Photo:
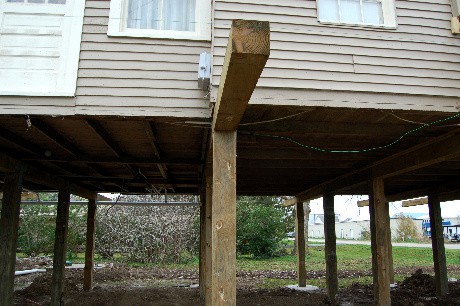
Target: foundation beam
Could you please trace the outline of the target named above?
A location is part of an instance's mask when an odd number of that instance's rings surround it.
[[[69,214],[70,196],[70,188],[69,186],[59,189],[56,221],[55,240],[54,246],[53,269],[52,279],[51,298],[50,306],[57,306],[61,305],[61,300],[63,292],[64,282],[64,275],[66,256],[66,250],[68,227]]]
[[[20,212],[20,208],[22,185],[22,179],[23,173],[22,172],[7,173],[4,181],[2,206],[0,224],[0,305],[13,305],[14,281],[15,264]]]
[[[323,195],[324,222],[325,244],[326,273],[326,284],[327,294],[330,300],[334,302],[338,289],[337,262],[336,247],[335,219],[334,204],[334,195],[329,193]]]
[[[95,238],[96,213],[96,198],[88,200],[87,225],[86,240],[85,259],[84,274],[83,289],[86,291],[93,289],[93,280],[94,260]]]
[[[199,242],[200,240],[199,259],[199,278],[200,300],[200,305],[205,305],[205,282],[206,276],[205,278],[206,256],[206,190],[203,186],[200,196],[200,237]]]
[[[437,194],[429,194],[428,196],[430,221],[431,231],[431,236],[433,256],[434,264],[436,287],[436,292],[438,297],[442,297],[448,295],[448,282],[445,251],[442,222],[441,211],[439,198]]]
[[[305,244],[304,219],[304,215],[303,202],[297,202],[296,207],[296,225],[295,229],[296,237],[297,261],[297,269],[298,287],[306,287],[306,269],[305,256],[306,256],[305,252],[306,248]]]

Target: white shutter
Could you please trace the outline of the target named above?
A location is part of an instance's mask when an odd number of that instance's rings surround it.
[[[75,92],[84,8],[84,0],[0,0],[0,95],[56,96],[73,96]]]

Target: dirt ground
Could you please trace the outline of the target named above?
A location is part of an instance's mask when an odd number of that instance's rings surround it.
[[[196,270],[149,268],[131,268],[125,265],[117,264],[110,264],[105,267],[95,271],[95,289],[89,292],[82,291],[82,270],[78,269],[66,270],[64,305],[174,305],[195,306],[200,304],[199,290],[196,286],[198,282],[198,274]],[[372,305],[373,295],[372,286],[355,284],[345,289],[340,289],[335,303],[330,302],[323,291],[309,293],[299,292],[284,288],[270,289],[259,289],[257,285],[266,277],[295,280],[296,276],[293,271],[238,271],[237,276],[237,305],[287,305],[291,306],[300,305]],[[439,301],[435,296],[436,291],[433,276],[418,271],[403,281],[391,292],[393,305],[460,305],[460,282],[450,283],[449,287],[450,293],[448,297]],[[17,276],[15,280],[15,305],[48,305],[50,300],[51,278],[51,270],[47,272],[21,276]],[[17,270],[41,268],[50,264],[50,258],[18,260]],[[370,272],[342,271],[338,277],[343,278],[359,275],[369,275]],[[324,278],[324,272],[311,272],[308,277],[315,278]]]

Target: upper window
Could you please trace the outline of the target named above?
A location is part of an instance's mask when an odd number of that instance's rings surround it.
[[[394,4],[393,0],[317,0],[318,8],[318,18],[320,22],[327,22],[348,24],[355,25],[363,25],[385,27],[395,27],[396,25]]]
[[[108,35],[115,36],[127,36],[161,38],[201,40],[210,40],[211,28],[210,22],[211,16],[211,1],[207,0],[112,0],[111,2]]]

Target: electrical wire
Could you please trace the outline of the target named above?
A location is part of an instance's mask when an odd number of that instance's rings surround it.
[[[294,114],[279,118],[268,120],[256,122],[252,122],[248,123],[239,124],[239,126],[244,126],[261,124],[265,123],[269,123],[278,121],[294,117],[312,111],[310,110],[306,110],[299,113],[295,114]]]
[[[284,140],[288,142],[292,143],[300,147],[326,153],[363,153],[373,151],[390,147],[398,143],[403,139],[408,136],[423,129],[437,124],[443,122],[452,120],[456,118],[460,117],[460,113],[456,114],[446,118],[437,120],[435,121],[410,130],[406,132],[399,137],[395,140],[385,145],[368,148],[362,149],[354,149],[350,150],[344,149],[328,149],[315,146],[306,145],[299,142],[289,137],[276,135],[265,134],[253,133],[252,135],[261,137],[265,137]]]

